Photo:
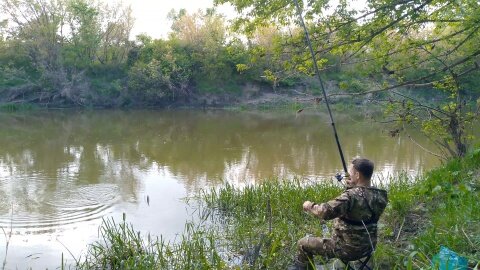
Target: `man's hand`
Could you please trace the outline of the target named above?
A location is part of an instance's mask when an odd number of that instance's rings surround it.
[[[309,201],[305,201],[303,204],[303,210],[307,212],[309,212],[312,208],[314,204],[314,203]]]

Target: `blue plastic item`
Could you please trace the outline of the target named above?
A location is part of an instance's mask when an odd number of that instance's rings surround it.
[[[440,246],[440,252],[433,257],[432,261],[432,265],[433,269],[444,270],[467,270],[468,260],[464,257],[459,256],[457,253],[447,248],[448,247]]]

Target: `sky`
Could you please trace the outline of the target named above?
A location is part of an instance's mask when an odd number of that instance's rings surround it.
[[[183,8],[190,12],[194,12],[200,9],[206,10],[204,9],[213,7],[213,0],[123,0],[123,4],[131,6],[135,20],[134,28],[132,30],[132,38],[141,33],[145,33],[154,38],[165,38],[170,30],[171,23],[167,20],[167,15],[172,9],[179,10]],[[225,15],[227,19],[233,17],[235,13],[233,7],[224,5],[217,8],[218,12]],[[117,2],[117,0],[102,0],[105,2]]]
[[[204,10],[213,7],[213,0],[99,0],[108,3],[116,3],[120,1],[125,5],[130,5],[132,9],[135,20],[134,26],[130,37],[134,39],[136,35],[144,33],[154,38],[167,38],[170,30],[171,24],[167,18],[167,14],[173,9],[177,10],[184,9],[191,13],[200,9]],[[232,5],[225,5],[217,6],[217,12],[224,15],[227,19],[233,19],[236,14]],[[351,4],[357,8],[362,8],[365,4],[365,0],[351,0]],[[333,0],[332,5],[338,2],[338,0]]]

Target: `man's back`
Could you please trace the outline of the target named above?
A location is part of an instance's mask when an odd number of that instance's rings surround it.
[[[362,158],[357,158],[352,161],[345,182],[349,188],[333,200],[319,204],[309,201],[303,202],[303,210],[314,215],[323,220],[330,220],[334,219],[334,231],[331,238],[311,236],[307,236],[299,239],[297,243],[298,251],[296,258],[296,263],[297,269],[306,269],[312,266],[313,256],[317,255],[321,256],[325,259],[338,258],[344,261],[350,261],[357,260],[369,254],[374,250],[377,240],[377,223],[388,202],[386,191],[371,187],[371,178],[373,173],[374,165],[370,160]]]
[[[385,190],[378,189],[373,187],[354,187],[347,190],[335,200],[337,202],[339,197],[349,202],[342,201],[347,205],[345,211],[335,218],[334,223],[334,228],[333,239],[336,243],[337,253],[343,260],[355,260],[365,256],[372,251],[372,247],[375,247],[377,240],[377,222],[384,210],[388,202],[387,194]]]

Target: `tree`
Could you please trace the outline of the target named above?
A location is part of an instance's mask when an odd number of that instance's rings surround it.
[[[61,55],[61,43],[63,40],[63,24],[65,17],[65,3],[61,0],[56,1],[36,0],[5,0],[0,5],[0,7],[7,16],[8,24],[7,28],[8,42],[12,45],[16,43],[18,52],[23,52],[34,68],[33,74],[25,79],[29,81],[28,87],[16,88],[8,95],[10,100],[15,100],[18,96],[29,98],[23,102],[29,102],[38,100],[49,99],[54,95],[60,94],[67,95],[70,93],[64,70],[62,66]]]
[[[18,39],[24,41],[24,46],[28,48],[35,63],[42,64],[44,68],[54,68],[58,66],[59,46],[60,42],[64,17],[65,11],[65,7],[63,1],[27,0],[4,0],[0,6],[7,17],[7,35],[12,39]]]
[[[92,82],[99,84],[104,84],[102,76],[108,75],[111,83],[110,89],[114,88],[117,96],[121,86],[118,77],[123,78],[122,67],[126,62],[129,51],[132,46],[129,37],[133,22],[130,8],[119,4],[111,6],[102,4],[95,0],[5,0],[0,3],[0,7],[7,18],[7,25],[1,28],[2,36],[6,37],[5,46],[6,50],[3,56],[16,61],[10,61],[3,70],[15,75],[14,77],[23,76],[22,80],[15,80],[19,83],[23,80],[24,85],[14,85],[9,81],[5,101],[18,102],[21,96],[21,102],[34,102],[50,104],[50,102],[82,105],[93,102],[104,93],[92,86]],[[17,56],[7,53],[14,46],[17,51]],[[117,78],[111,75],[116,74]]]
[[[101,43],[101,48],[98,54],[98,60],[103,64],[108,64],[117,65],[125,62],[127,58],[129,50],[132,48],[133,44],[130,40],[130,34],[134,24],[134,20],[130,6],[125,7],[119,3],[112,5],[105,5],[100,7],[101,35],[100,33]]]
[[[181,50],[169,41],[158,40],[144,44],[136,58],[135,64],[130,68],[128,85],[131,95],[141,102],[151,104],[155,104],[169,100],[175,100],[179,97],[187,97],[189,94],[189,88],[192,76],[191,60],[186,52]]]
[[[469,125],[478,117],[478,106],[475,100],[479,93],[478,86],[471,83],[471,76],[478,73],[480,51],[477,45],[480,40],[480,7],[478,1],[472,0],[453,1],[445,0],[390,0],[384,1],[368,0],[365,7],[359,8],[349,1],[332,2],[328,1],[300,1],[311,35],[317,57],[325,59],[328,54],[337,56],[342,66],[354,66],[372,81],[376,81],[376,89],[357,91],[349,91],[348,95],[376,95],[385,106],[395,122],[402,125],[416,125],[438,145],[444,156],[465,156],[471,137]],[[297,18],[293,1],[281,0],[215,0],[216,4],[231,3],[240,14],[234,25],[239,30],[249,33],[271,21],[286,27],[296,22]],[[418,91],[413,89],[433,89],[436,100],[433,104],[416,99]],[[297,37],[290,38],[289,43],[305,49],[306,44]],[[310,59],[306,51],[297,57],[299,66]],[[396,90],[406,90],[415,91],[413,96]],[[338,64],[326,63],[324,69],[334,67]]]
[[[227,41],[227,35],[224,18],[216,13],[212,8],[205,11],[200,10],[194,13],[190,14],[183,10],[176,12],[171,10],[169,17],[172,21],[172,32],[170,35],[170,41],[176,44],[175,47],[181,48],[189,52],[194,70],[193,76],[198,84],[197,87],[202,88],[214,88],[221,87],[221,83],[232,80],[232,76],[235,72],[235,63],[231,62],[231,49],[229,53]]]
[[[74,66],[80,68],[86,68],[92,64],[96,60],[101,40],[99,12],[98,8],[85,0],[73,0],[68,2],[68,15],[67,19],[69,24],[69,43],[64,45],[65,58],[64,58],[67,65]]]

